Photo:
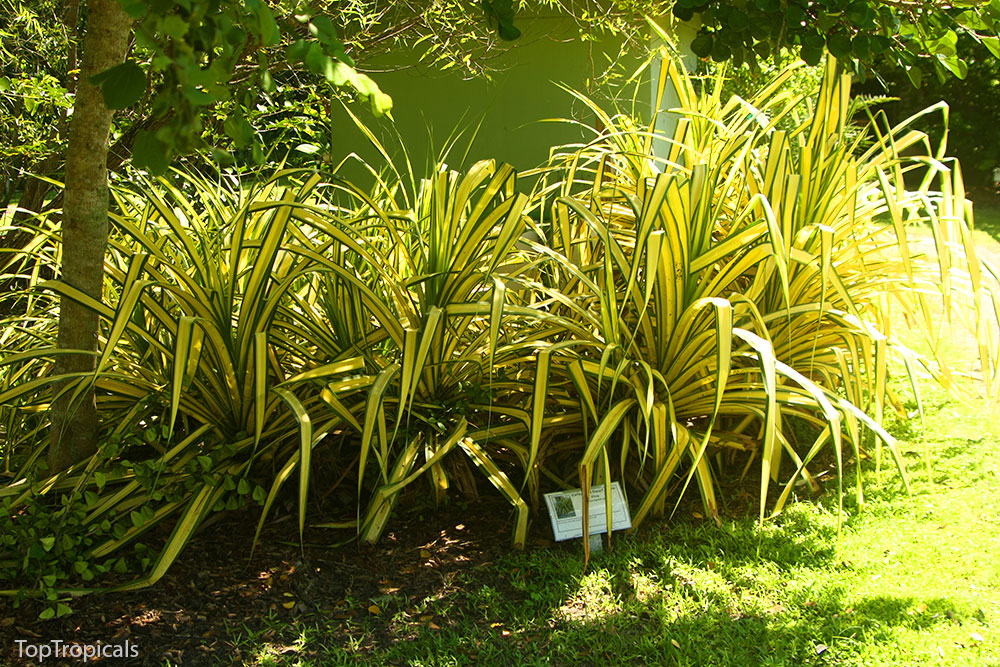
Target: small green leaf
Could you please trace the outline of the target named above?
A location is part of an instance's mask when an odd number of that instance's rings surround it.
[[[158,138],[155,133],[148,131],[140,131],[137,135],[133,145],[133,163],[137,168],[144,169],[155,175],[163,174],[167,169],[170,157],[167,145]]]
[[[255,12],[258,20],[259,33],[263,46],[274,46],[280,39],[280,32],[273,16],[265,3],[260,3],[256,8]]]
[[[275,91],[275,86],[274,81],[269,71],[265,70],[261,73],[261,87],[264,91],[269,93]]]
[[[50,574],[42,577],[43,582],[46,586],[51,587],[55,586],[57,582],[57,576],[54,574]]]
[[[332,85],[338,87],[343,85],[357,75],[353,68],[346,64],[341,62],[335,62],[332,66],[326,77]]]
[[[263,505],[266,499],[267,495],[264,489],[259,484],[254,488],[252,496],[253,500],[259,504]]]
[[[201,466],[203,470],[207,472],[211,468],[212,464],[212,459],[208,456],[204,455],[200,455],[196,457],[198,462]]]
[[[521,35],[521,31],[515,26],[513,22],[515,15],[515,8],[513,0],[482,0],[482,7],[489,21],[497,30],[502,40],[512,41],[518,39]]]
[[[672,12],[674,16],[682,21],[690,21],[694,16],[695,12],[693,8],[684,6],[679,3],[675,3],[672,9]]]
[[[139,19],[144,17],[148,10],[148,3],[144,0],[119,0],[119,3],[124,11],[133,19]]]
[[[705,33],[700,35],[693,40],[690,48],[694,54],[701,58],[705,58],[709,56],[712,51],[713,45],[713,37],[709,34]]]
[[[745,30],[749,27],[749,20],[747,14],[743,11],[737,8],[733,8],[728,17],[727,20],[729,27],[738,32]]]
[[[6,92],[10,89],[11,85],[11,80],[7,77],[0,76],[0,92]]]
[[[232,154],[226,151],[213,147],[211,151],[212,159],[217,163],[224,166],[235,164],[235,159]]]
[[[841,33],[836,33],[828,37],[827,42],[827,46],[831,54],[840,59],[846,59],[850,57],[852,48],[852,42],[849,37]]]
[[[732,51],[729,45],[718,39],[716,39],[713,44],[711,54],[710,53],[712,59],[717,62],[723,62],[728,60],[732,55]]]
[[[286,58],[290,64],[295,64],[301,62],[305,59],[306,55],[309,50],[310,44],[303,39],[299,39],[292,43],[286,50]]]
[[[987,47],[994,57],[1000,58],[1000,37],[989,36],[991,37],[981,37],[982,43]],[[2,89],[2,82],[0,82],[0,89]]]
[[[46,552],[51,551],[55,543],[55,536],[48,536],[40,539],[41,546]]]
[[[311,21],[312,25],[317,29],[317,38],[325,44],[340,43],[334,24],[327,16],[316,16]]]
[[[174,39],[180,39],[188,32],[189,24],[184,18],[177,14],[170,14],[159,20],[159,31],[168,36]]]
[[[64,603],[58,603],[56,609],[56,617],[60,618],[64,616],[68,615],[72,613],[72,608],[68,605]]]
[[[360,94],[366,97],[374,95],[380,91],[377,84],[371,78],[364,74],[358,73],[351,82],[351,83]]]
[[[938,59],[945,68],[946,68],[959,79],[963,79],[967,76],[968,70],[968,65],[964,60],[955,56],[947,56],[938,54]]]
[[[234,25],[225,31],[225,38],[228,43],[233,46],[244,44],[247,38],[247,33],[236,25]]]
[[[207,106],[223,99],[223,95],[215,95],[207,90],[193,85],[185,85],[182,90],[185,96],[194,106]]]
[[[514,41],[521,37],[521,32],[511,21],[501,21],[498,32],[501,38],[506,41]]]
[[[331,60],[323,51],[321,46],[317,43],[310,43],[306,52],[304,59],[306,65],[312,73],[319,75],[325,73]]]
[[[238,488],[238,493],[241,495],[248,495],[251,491],[251,486],[249,482],[244,478],[239,481]]]
[[[391,115],[390,113],[393,106],[393,101],[391,96],[380,91],[379,91],[370,97],[373,114],[377,117],[380,117],[384,115]]]
[[[871,49],[874,54],[880,54],[890,47],[892,43],[890,39],[883,35],[874,35],[871,39]]]
[[[46,620],[50,619],[54,617],[56,613],[55,609],[51,607],[46,607],[39,615],[39,619]]]
[[[234,141],[237,147],[241,149],[246,147],[253,141],[254,133],[253,128],[247,120],[241,115],[235,114],[231,114],[224,123],[224,128],[226,132]]]
[[[89,82],[96,86],[100,86],[105,105],[111,110],[122,109],[133,105],[141,99],[146,89],[146,76],[142,69],[133,61],[127,61],[90,77]]]
[[[800,57],[809,65],[813,66],[819,63],[823,54],[823,49],[812,46],[803,45],[800,52]]]
[[[321,150],[319,146],[312,144],[308,144],[304,143],[296,146],[294,150],[305,154],[309,155],[317,153]]]
[[[866,27],[872,20],[873,15],[871,7],[863,0],[854,0],[848,7],[845,13],[846,18],[854,25],[860,27]]]

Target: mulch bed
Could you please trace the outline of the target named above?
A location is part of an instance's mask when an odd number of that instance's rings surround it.
[[[38,620],[42,606],[32,600],[15,609],[10,600],[0,598],[0,665],[80,665],[82,660],[49,658],[40,663],[19,656],[18,647],[61,640],[67,643],[125,645],[126,640],[139,651],[137,658],[103,658],[85,664],[161,665],[168,661],[182,665],[242,664],[250,656],[240,656],[229,640],[234,632],[265,631],[265,638],[283,623],[265,618],[305,621],[322,618],[327,627],[336,628],[324,641],[329,645],[354,643],[360,656],[377,654],[379,648],[399,640],[400,628],[378,604],[400,605],[450,593],[448,588],[462,585],[460,573],[484,566],[511,549],[510,507],[501,499],[484,496],[470,504],[449,504],[424,516],[414,512],[393,522],[379,543],[371,547],[353,542],[337,547],[311,543],[335,535],[342,540],[344,533],[307,528],[305,548],[299,548],[295,517],[289,516],[266,527],[252,560],[247,557],[258,515],[250,511],[232,514],[197,534],[165,577],[153,587],[135,592],[83,596],[73,602],[73,614],[60,619]],[[448,620],[425,613],[414,622],[445,624]],[[535,537],[535,544],[548,542],[544,537]],[[277,644],[289,639],[273,636]]]

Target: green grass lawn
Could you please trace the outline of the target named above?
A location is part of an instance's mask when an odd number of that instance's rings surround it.
[[[416,611],[387,597],[379,613],[357,623],[352,645],[331,645],[324,638],[339,620],[301,622],[273,619],[266,628],[252,633],[234,625],[231,641],[247,665],[399,664],[404,665],[618,665],[1000,665],[1000,536],[999,466],[1000,434],[995,417],[975,404],[962,404],[931,385],[925,388],[926,432],[915,426],[898,426],[911,477],[913,495],[903,493],[898,475],[888,463],[877,480],[871,460],[863,463],[866,505],[848,502],[839,540],[834,479],[815,502],[798,503],[760,529],[752,518],[726,519],[722,527],[688,517],[615,539],[612,548],[594,557],[585,573],[581,553],[561,548],[538,548],[509,556],[469,572],[446,587],[447,594],[421,602]],[[922,463],[925,445],[935,460],[932,482],[928,480]]]

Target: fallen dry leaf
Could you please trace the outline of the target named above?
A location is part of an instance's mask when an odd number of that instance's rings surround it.
[[[979,642],[985,642],[985,637],[980,633],[975,631],[970,634],[970,638],[974,641]]]
[[[426,549],[421,549],[419,553],[421,558],[423,559],[427,559],[431,558],[432,555],[430,551]]]
[[[681,646],[677,640],[673,639],[670,640],[670,641],[673,646],[679,649],[681,648]]]
[[[291,609],[295,606],[296,602],[294,600],[290,600],[282,603],[282,607],[286,609]]]
[[[373,604],[367,608],[368,612],[374,615],[379,615],[383,612],[382,611],[378,605]]]

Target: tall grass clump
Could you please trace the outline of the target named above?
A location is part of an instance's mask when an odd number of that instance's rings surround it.
[[[633,522],[664,512],[668,488],[696,483],[709,516],[717,515],[717,479],[728,459],[760,467],[759,516],[780,511],[799,477],[815,487],[808,465],[828,446],[842,471],[844,446],[860,463],[867,429],[876,435],[875,459],[887,447],[906,486],[906,471],[894,440],[883,428],[890,357],[896,352],[912,375],[917,357],[890,336],[890,309],[901,307],[933,344],[940,332],[935,313],[971,312],[970,327],[980,344],[984,383],[996,396],[996,291],[984,281],[970,236],[971,216],[957,164],[945,166],[943,146],[935,149],[911,119],[888,129],[878,116],[857,128],[850,97],[850,80],[831,59],[816,95],[807,99],[787,93],[788,67],[750,99],[720,99],[721,79],[701,81],[702,95],[677,63],[665,62],[659,89],[669,81],[680,94],[679,120],[665,155],[653,156],[654,134],[626,115],[609,115],[581,95],[605,127],[590,144],[558,154],[551,167],[545,243],[554,259],[549,290],[560,295],[552,310],[580,324],[588,335],[540,354],[539,372],[570,398],[556,404],[544,390],[535,394],[536,411],[575,411],[588,426],[575,446],[547,444],[534,431],[532,457],[583,487],[623,477],[637,493]],[[937,258],[916,255],[908,241],[907,228],[929,224],[937,242]],[[944,383],[950,375],[945,358],[919,359],[919,363]],[[907,190],[904,175],[920,171],[919,188]],[[809,441],[797,448],[795,433],[805,425]],[[773,482],[782,483],[776,498],[768,496]]]
[[[298,220],[314,207],[321,180],[316,174],[282,173],[251,190],[190,174],[115,189],[113,231],[105,261],[105,299],[98,303],[58,279],[34,283],[24,297],[28,303],[7,330],[1,403],[5,406],[13,480],[0,491],[9,525],[3,542],[6,548],[28,550],[22,568],[51,593],[75,573],[88,581],[110,569],[144,571],[144,576],[126,587],[146,586],[160,578],[199,526],[211,513],[241,507],[253,498],[267,507],[292,471],[299,470],[300,530],[304,525],[311,448],[351,416],[324,408],[363,387],[364,381],[343,384],[343,391],[319,390],[315,383],[359,375],[365,364],[361,356],[321,360],[289,334],[296,322],[289,294],[313,267],[312,260],[298,252]],[[97,372],[74,378],[66,392],[93,386],[102,418],[102,445],[94,455],[57,474],[45,470],[45,415],[53,381],[55,295],[80,301],[103,316]],[[45,272],[55,276],[59,252],[58,232],[41,220],[44,231],[21,266],[52,262]],[[174,527],[152,551],[138,538],[169,521]]]

